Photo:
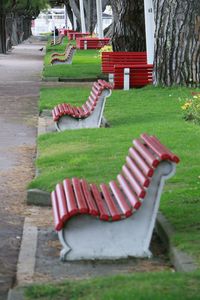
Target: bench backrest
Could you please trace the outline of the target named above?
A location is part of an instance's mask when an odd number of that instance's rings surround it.
[[[138,64],[132,65],[129,64],[125,65],[115,65],[114,68],[114,89],[128,89],[134,87],[141,87],[150,84],[152,84],[152,79],[153,65],[149,64]]]
[[[110,38],[101,38],[103,39],[97,38],[93,38],[85,37],[83,38],[76,38],[76,45],[78,49],[100,49],[104,46],[108,44],[110,42]]]
[[[102,72],[107,74],[112,73],[114,73],[114,66],[117,64],[125,64],[123,65],[130,64],[147,64],[147,56],[146,52],[103,52],[102,55]]]

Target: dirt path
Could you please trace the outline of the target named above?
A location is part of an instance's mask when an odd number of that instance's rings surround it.
[[[16,267],[22,232],[24,216],[29,213],[25,205],[26,193],[26,187],[28,183],[34,175],[33,160],[35,156],[35,144],[37,129],[37,124],[38,110],[37,105],[39,93],[40,81],[40,74],[42,70],[43,60],[43,53],[37,50],[41,47],[41,42],[32,39],[12,49],[12,52],[6,55],[0,55],[0,152],[0,300],[7,299],[7,293],[9,288],[13,285],[15,278]]]

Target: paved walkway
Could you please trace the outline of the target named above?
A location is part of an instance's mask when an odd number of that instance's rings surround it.
[[[38,100],[41,74],[43,63],[43,52],[39,52],[42,43],[32,39],[14,48],[9,54],[5,55],[0,54],[0,142],[0,238],[0,300],[7,299],[7,293],[9,288],[14,284],[15,280],[16,267],[22,232],[23,223],[25,211],[26,186],[34,175],[33,159],[35,156],[35,143],[37,131],[37,123],[38,111],[37,104]]]

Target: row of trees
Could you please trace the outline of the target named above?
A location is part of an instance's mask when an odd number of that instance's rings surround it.
[[[169,86],[176,84],[182,84],[192,86],[199,86],[200,82],[200,0],[153,0],[155,17],[155,29],[154,40],[155,48],[154,71],[154,83]],[[53,5],[60,4],[65,4],[71,22],[73,25],[73,12],[76,17],[79,31],[81,27],[79,1],[78,0],[0,0],[0,52],[6,53],[6,45],[5,41],[11,41],[16,43],[22,36],[24,32],[24,39],[30,35],[30,30],[31,20],[37,16],[41,8],[44,8],[47,2]],[[146,47],[145,38],[144,7],[144,0],[102,0],[103,10],[108,3],[112,6],[113,16],[113,22],[110,27],[108,33],[110,35],[114,51],[145,51]],[[93,32],[97,20],[96,11],[96,0],[84,0],[84,7],[86,22],[86,31]]]
[[[0,0],[0,53],[6,53],[9,48],[13,45],[15,45],[19,43],[23,40],[28,38],[31,34],[31,23],[33,19],[37,17],[41,9],[45,8],[49,0]]]

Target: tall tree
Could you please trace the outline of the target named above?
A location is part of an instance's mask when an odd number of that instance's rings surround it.
[[[154,72],[154,78],[155,84],[170,86],[172,85],[179,84],[193,86],[199,86],[200,82],[200,0],[179,0],[175,1],[163,0],[154,0],[156,29],[155,34],[155,49]]]
[[[200,0],[153,0],[154,4],[155,20],[155,44],[154,77],[154,84],[168,86],[180,84],[188,86],[200,86]],[[138,51],[145,50],[145,33],[143,0],[111,0],[114,18],[112,43],[115,51]]]
[[[113,13],[112,34],[112,42],[114,51],[144,51],[146,46],[145,45],[145,34],[144,11],[144,0],[110,0],[111,4]]]
[[[8,43],[7,42],[8,40],[12,40],[14,44],[21,43],[22,37],[27,38],[31,35],[31,20],[37,16],[42,8],[45,8],[47,4],[47,0],[0,0],[0,53],[6,53]]]
[[[96,5],[96,0],[84,0],[83,4],[84,4],[85,19],[86,27],[86,31],[90,32],[91,33],[93,32],[97,22]],[[79,0],[69,0],[69,4],[77,19],[77,22],[80,29],[81,29],[80,9],[79,4]],[[102,0],[102,10],[104,11],[109,1],[110,0]]]

